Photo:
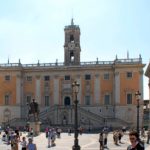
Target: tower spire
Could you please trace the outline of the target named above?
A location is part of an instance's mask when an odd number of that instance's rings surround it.
[[[71,25],[74,25],[74,22],[72,17],[71,21]]]
[[[127,59],[129,59],[129,51],[127,49]]]

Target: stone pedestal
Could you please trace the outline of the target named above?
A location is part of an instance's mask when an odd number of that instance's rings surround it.
[[[41,122],[37,121],[38,122],[28,122],[30,130],[32,128],[34,132],[33,135],[34,133],[34,137],[35,136],[39,135],[40,131],[40,126]]]

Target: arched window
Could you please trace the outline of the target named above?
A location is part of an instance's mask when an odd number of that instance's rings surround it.
[[[71,34],[70,37],[70,42],[73,42],[74,40],[74,35]]]
[[[71,62],[74,62],[74,52],[72,50],[70,53],[70,58]]]

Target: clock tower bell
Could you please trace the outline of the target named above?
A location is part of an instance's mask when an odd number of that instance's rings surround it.
[[[79,26],[75,25],[74,26],[73,18],[71,21],[71,25],[65,26],[64,33],[65,31],[65,36],[64,51],[64,62],[66,66],[73,65],[80,65],[80,50],[81,52],[80,43],[80,30]]]

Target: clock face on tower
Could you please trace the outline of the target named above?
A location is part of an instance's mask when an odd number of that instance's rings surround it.
[[[69,49],[73,50],[75,47],[75,43],[69,43],[68,46]]]

